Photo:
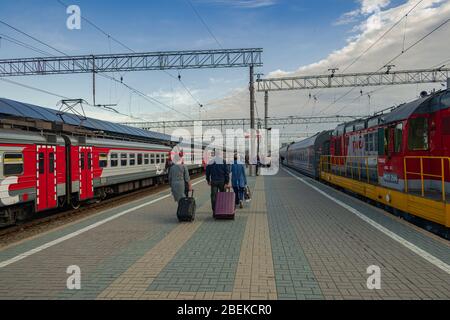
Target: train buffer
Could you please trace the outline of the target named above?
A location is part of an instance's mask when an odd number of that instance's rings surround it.
[[[278,175],[250,178],[249,183],[253,191],[253,200],[239,211],[234,221],[215,221],[211,215],[208,186],[201,177],[195,181],[198,209],[195,222],[179,224],[176,218],[176,206],[167,190],[94,215],[0,249],[0,299],[209,299],[232,300],[263,299],[450,299],[450,246],[449,242],[403,221],[373,206],[289,170],[281,168]]]

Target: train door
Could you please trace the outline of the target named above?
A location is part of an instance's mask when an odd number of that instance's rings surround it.
[[[58,207],[57,206],[57,178],[56,169],[57,171],[56,162],[56,146],[37,145],[37,171],[36,194],[36,205],[37,211],[41,211]]]
[[[79,187],[80,193],[80,200],[85,200],[93,198],[93,162],[92,147],[79,147],[79,169],[80,189]]]

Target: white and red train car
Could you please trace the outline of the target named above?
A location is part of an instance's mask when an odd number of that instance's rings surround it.
[[[166,162],[169,158],[171,148],[163,145],[98,138],[74,137],[63,135],[53,135],[14,130],[0,130],[0,215],[2,219],[0,224],[10,224],[17,219],[23,219],[33,212],[40,212],[70,204],[76,208],[80,202],[96,198],[103,198],[108,194],[125,192],[161,182],[166,172]]]
[[[170,161],[172,147],[178,144],[183,152],[183,160],[191,173],[201,172],[209,155],[206,151],[203,161],[193,162],[193,158],[202,159],[204,146],[174,143],[169,136],[104,121],[86,118],[81,119],[74,115],[6,99],[0,99],[0,226],[10,225],[48,210],[69,206],[77,208],[81,202],[103,198],[110,194],[121,193],[165,182],[167,178],[167,165]]]

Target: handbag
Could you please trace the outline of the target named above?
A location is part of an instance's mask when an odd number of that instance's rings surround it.
[[[246,201],[247,202],[251,201],[251,192],[249,186],[246,186],[244,194],[244,198]]]

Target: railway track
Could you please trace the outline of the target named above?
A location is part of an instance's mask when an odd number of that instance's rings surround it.
[[[147,196],[155,194],[167,188],[168,184],[159,185],[148,187],[131,192],[110,197],[102,201],[97,201],[89,204],[85,204],[78,209],[50,211],[43,216],[20,224],[0,229],[0,248],[21,240],[64,225],[68,223],[82,219],[93,215],[101,211],[119,206],[141,198]],[[196,179],[202,176],[202,174],[191,175],[191,179]]]

